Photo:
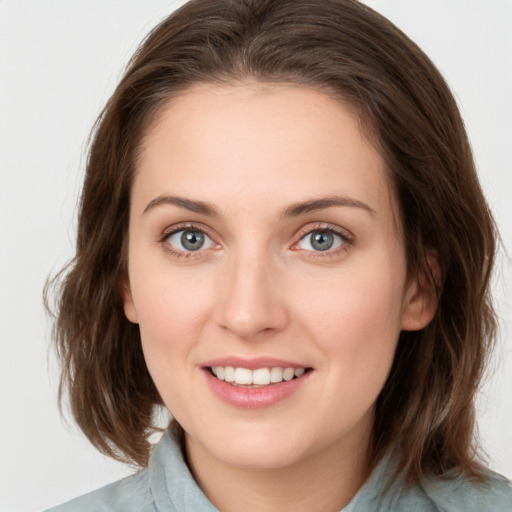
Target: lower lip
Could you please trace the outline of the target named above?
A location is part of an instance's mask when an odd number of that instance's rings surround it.
[[[253,409],[267,407],[275,404],[287,398],[300,388],[308,379],[312,371],[307,372],[298,378],[258,388],[236,386],[218,379],[212,375],[209,369],[205,369],[204,372],[210,388],[216,396],[226,403],[237,408]]]

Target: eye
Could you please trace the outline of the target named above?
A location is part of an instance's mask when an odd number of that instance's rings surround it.
[[[322,252],[336,249],[342,245],[345,241],[343,236],[331,230],[316,230],[310,232],[301,238],[297,245],[301,249],[311,251]]]
[[[194,229],[182,229],[167,236],[166,241],[173,249],[184,252],[192,252],[211,248],[214,244],[210,237],[200,230]]]

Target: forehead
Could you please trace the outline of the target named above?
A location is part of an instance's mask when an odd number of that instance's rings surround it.
[[[255,83],[232,86],[206,84],[194,86],[168,102],[153,122],[144,138],[138,160],[133,194],[135,204],[142,196],[146,202],[163,193],[203,196],[228,208],[237,202],[252,207],[260,206],[263,199],[268,206],[329,195],[335,193],[353,196],[362,201],[371,202],[380,208],[393,208],[387,171],[382,157],[365,135],[353,110],[326,94],[308,87],[292,84],[264,84]]]

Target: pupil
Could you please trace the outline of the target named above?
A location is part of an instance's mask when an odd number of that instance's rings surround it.
[[[331,248],[334,242],[334,238],[332,233],[326,232],[317,232],[312,235],[311,244],[313,248],[319,251],[323,251],[327,250]]]
[[[202,232],[185,231],[181,237],[181,242],[184,248],[191,251],[195,251],[201,248],[204,243],[204,236]]]

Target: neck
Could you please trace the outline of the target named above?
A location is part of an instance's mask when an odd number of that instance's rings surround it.
[[[196,481],[210,501],[222,512],[244,512],[248,511],[271,512],[285,510],[293,510],[297,512],[316,510],[339,511],[353,498],[368,476],[366,450],[354,450],[353,445],[360,447],[359,442],[347,446],[330,446],[312,456],[306,457],[288,466],[276,468],[256,469],[229,465],[216,458],[195,440],[187,436],[186,443],[189,464]],[[368,446],[368,437],[366,437],[364,446]]]

